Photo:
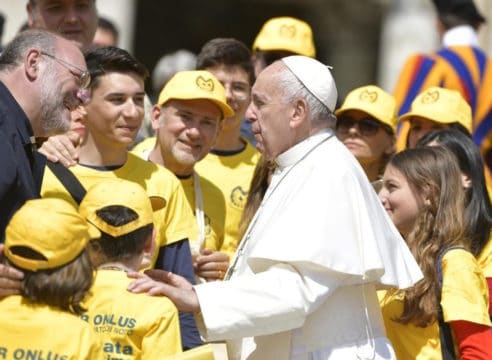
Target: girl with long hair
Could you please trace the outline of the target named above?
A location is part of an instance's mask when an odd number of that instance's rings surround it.
[[[380,294],[380,301],[388,337],[393,343],[398,359],[443,359],[444,341],[450,339],[451,349],[462,359],[492,359],[492,335],[488,313],[488,293],[486,281],[475,258],[471,252],[464,219],[465,199],[466,195],[461,180],[461,173],[456,159],[450,151],[442,147],[425,147],[406,150],[392,157],[383,175],[383,184],[379,196],[390,217],[406,241],[425,277],[412,287],[403,291],[390,290]],[[452,337],[441,337],[447,328],[454,337],[454,347]],[[442,318],[438,316],[442,308]]]

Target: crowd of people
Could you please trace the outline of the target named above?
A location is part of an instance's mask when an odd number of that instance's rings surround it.
[[[150,73],[144,64],[118,45],[118,28],[97,15],[96,0],[27,0],[28,26],[3,48],[0,57],[0,311],[0,358],[7,359],[416,359],[492,359],[492,266],[490,180],[492,137],[492,92],[487,89],[492,72],[492,62],[478,46],[476,31],[484,19],[471,0],[434,0],[443,37],[443,49],[434,54],[416,54],[405,63],[394,95],[371,83],[354,89],[342,100],[329,67],[317,60],[311,25],[294,17],[276,17],[265,22],[251,48],[234,38],[214,38],[204,44],[197,56],[184,52],[165,56],[154,73],[157,94],[146,95],[144,84]]]

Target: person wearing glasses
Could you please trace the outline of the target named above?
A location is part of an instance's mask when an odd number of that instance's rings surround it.
[[[394,98],[377,86],[369,85],[352,90],[346,97],[341,107],[335,111],[337,118],[337,136],[357,159],[371,182],[378,180],[382,175],[388,159],[394,152],[396,122],[397,124],[396,107]]]
[[[5,229],[14,212],[28,199],[39,197],[40,185],[45,159],[35,151],[35,137],[44,137],[66,131],[70,126],[70,112],[87,100],[87,93],[84,88],[89,80],[83,55],[74,44],[52,33],[41,30],[30,30],[18,34],[5,48],[0,57],[0,222],[0,243],[3,242]]]
[[[249,190],[252,177],[259,158],[259,153],[251,143],[240,135],[242,122],[250,99],[251,87],[255,79],[253,66],[249,49],[240,41],[230,38],[217,38],[209,41],[202,48],[197,58],[197,69],[205,70],[210,72],[225,86],[227,103],[234,110],[234,114],[223,120],[222,128],[212,149],[208,155],[196,165],[196,170],[221,190],[226,200],[226,217],[224,241],[220,250],[232,257],[240,240],[239,224]]]

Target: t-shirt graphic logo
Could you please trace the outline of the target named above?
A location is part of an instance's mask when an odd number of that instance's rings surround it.
[[[196,80],[196,83],[199,88],[206,91],[212,92],[214,89],[214,83],[212,79],[206,79],[201,76],[198,76]]]
[[[230,197],[231,201],[233,205],[239,208],[244,208],[246,201],[248,193],[247,191],[243,190],[241,186],[237,186],[232,189]]]

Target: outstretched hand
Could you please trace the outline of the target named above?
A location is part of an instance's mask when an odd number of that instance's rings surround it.
[[[10,295],[15,295],[19,294],[22,287],[22,281],[24,274],[20,271],[10,266],[0,263],[0,298]],[[0,243],[0,259],[3,258],[4,245]]]
[[[128,291],[135,293],[146,293],[153,296],[166,296],[173,302],[180,311],[193,313],[200,312],[200,307],[198,299],[191,283],[189,283],[184,277],[162,270],[153,269],[147,270],[144,274],[138,273],[129,273],[128,276],[135,279],[128,287]]]

